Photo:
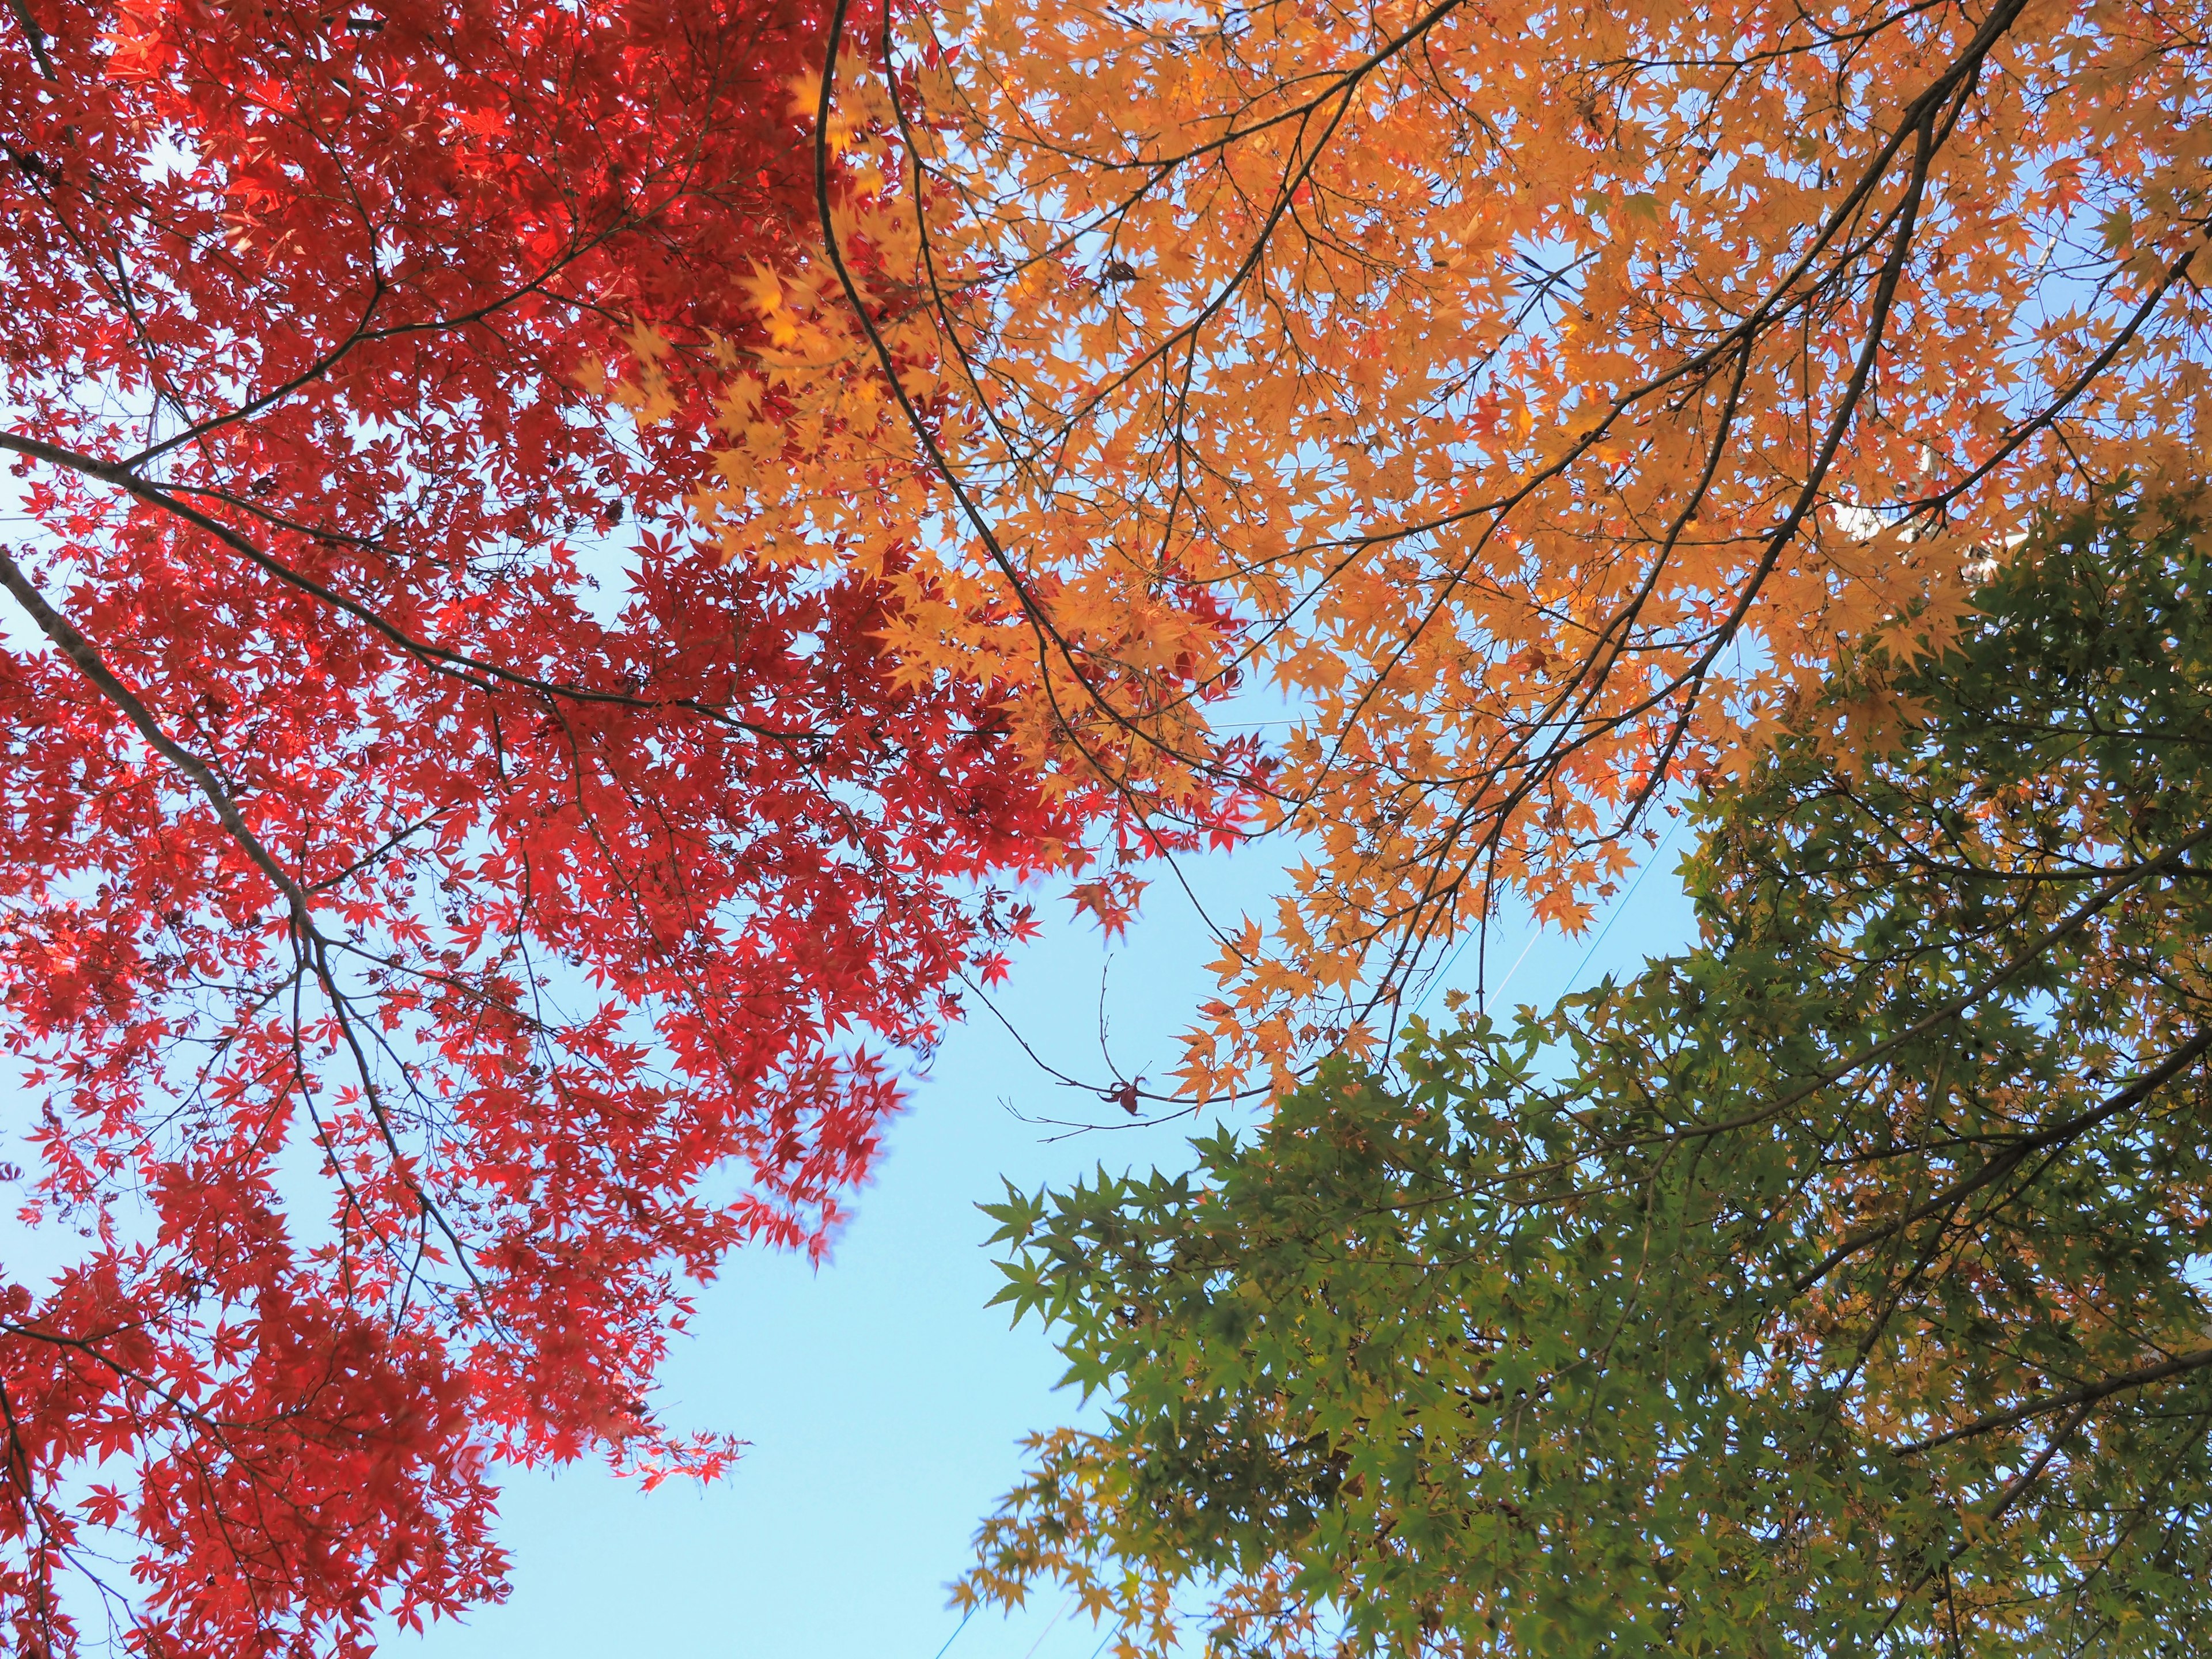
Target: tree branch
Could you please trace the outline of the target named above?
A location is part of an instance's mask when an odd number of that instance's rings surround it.
[[[2212,1347],[2205,1347],[2033,1401],[2008,1411],[1984,1417],[1942,1434],[1894,1448],[1898,1456],[1915,1455],[1981,1434],[2000,1431],[2053,1411],[2092,1406],[2110,1396],[2212,1366]]]

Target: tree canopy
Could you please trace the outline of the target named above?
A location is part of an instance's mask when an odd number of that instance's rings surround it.
[[[1036,687],[1018,726],[1025,748],[1060,773],[1112,777],[1133,810],[1170,824],[1193,789],[1243,788],[1299,848],[1292,901],[1274,916],[1222,920],[1221,994],[1197,1012],[1180,1086],[1200,1096],[1291,1081],[1330,1046],[1372,1047],[1441,949],[1516,889],[1551,921],[1577,925],[1633,860],[1629,842],[1667,791],[1736,761],[1852,641],[1909,609],[1940,629],[1963,601],[1960,569],[2044,500],[2189,467],[2205,441],[2205,311],[2196,274],[2208,225],[2207,29],[2196,10],[2130,0],[1858,0],[1815,9],[1744,3],[1246,5],[962,0],[880,27],[833,6],[820,155],[869,182],[796,282],[763,287],[757,303],[792,349],[732,381],[727,468],[700,506],[735,538],[769,534],[793,557],[860,558],[896,533],[852,506],[883,454],[921,454],[893,517],[933,526],[901,636],[915,656]],[[1248,712],[1281,721],[1279,741],[1249,753]],[[1194,693],[1245,689],[1235,716]]]
[[[1815,12],[1757,4],[1300,3],[581,0],[468,8],[9,1],[0,27],[0,439],[16,513],[0,573],[21,621],[0,660],[0,1018],[40,1109],[22,1214],[77,1249],[50,1285],[0,1284],[0,1598],[26,1650],[68,1650],[90,1604],[149,1656],[362,1650],[380,1607],[406,1623],[500,1593],[494,1466],[599,1451],[648,1478],[720,1470],[731,1445],[657,1425],[650,1384],[695,1283],[748,1240],[819,1250],[872,1161],[897,1077],[1036,925],[1018,883],[1050,872],[1109,931],[1127,924],[1153,857],[1274,832],[1298,860],[1273,916],[1217,920],[1218,994],[1197,1008],[1170,1109],[1255,1090],[1286,1103],[1253,1143],[1212,1141],[1213,1185],[1104,1187],[1022,1226],[1225,1230],[1218,1258],[1127,1256],[1128,1293],[1039,1257],[1021,1293],[1123,1343],[1081,1360],[1145,1401],[1143,1337],[1340,1234],[1389,1304],[1330,1279],[1310,1320],[1409,1321],[1380,1346],[1286,1347],[1313,1387],[1276,1399],[1218,1343],[1220,1421],[1189,1420],[1194,1513],[1251,1505],[1244,1532],[1158,1531],[1113,1442],[1061,1442],[981,1588],[1121,1550],[1158,1584],[1226,1572],[1251,1619],[1337,1606],[1364,1640],[1640,1639],[1728,1617],[1753,1644],[1905,1632],[2024,1646],[2136,1607],[2162,1633],[2192,1605],[2124,1514],[2191,1389],[2179,1238],[2127,1217],[2193,1179],[2172,1104],[2196,1085],[2193,783],[2195,520],[2162,514],[2204,448],[2212,21],[2162,0],[1850,0]],[[1509,893],[1578,926],[1685,791],[1708,803],[1697,880],[1717,933],[1663,975],[1524,1022],[1423,1033],[1384,1071],[1407,991]],[[2016,562],[2018,526],[2057,499],[2106,507]],[[1104,1504],[1060,1546],[1028,1528],[1054,1491]],[[1415,1404],[1414,1431],[1380,1433],[1364,1355]],[[1519,1604],[1532,1545],[1589,1570]],[[1300,1208],[1335,1194],[1411,1218],[1383,1229]],[[1632,1267],[1632,1207],[1675,1247]],[[1979,1258],[1989,1228],[2070,1216]]]
[[[1393,1073],[1334,1061],[1252,1133],[1202,1139],[1196,1175],[1110,1177],[994,1207],[1013,1252],[1004,1299],[1051,1322],[1074,1382],[1106,1395],[1105,1427],[1041,1440],[1036,1469],[987,1528],[964,1596],[1003,1599],[1056,1577],[1119,1622],[1121,1653],[1168,1653],[1176,1596],[1211,1595],[1210,1653],[1322,1653],[2187,1655],[2212,1640],[2212,1171],[2203,1133],[2212,1083],[2212,528],[2194,499],[2109,507],[2046,526],[1980,592],[1955,641],[1917,662],[1872,650],[1850,660],[1747,774],[1697,804],[1700,844],[1684,866],[1702,942],[1553,1007],[1416,1026]],[[1879,739],[1838,741],[1871,680],[1903,718]]]
[[[812,153],[788,88],[821,60],[821,19],[811,4],[685,0],[486,6],[11,3],[0,24],[0,447],[13,471],[0,576],[15,606],[0,677],[0,1027],[29,1070],[31,1165],[17,1199],[61,1264],[0,1282],[0,1647],[44,1656],[106,1631],[148,1656],[362,1651],[380,1610],[404,1625],[499,1594],[505,1560],[490,1532],[497,1464],[602,1453],[647,1476],[719,1469],[732,1443],[655,1422],[651,1381],[696,1282],[749,1239],[818,1249],[874,1156],[903,1054],[933,1043],[966,971],[1000,972],[1003,944],[1031,926],[1006,886],[1075,856],[1094,800],[1048,799],[1007,736],[1003,689],[903,661],[887,645],[885,571],[780,569],[701,538],[681,509],[711,465],[699,423],[641,427],[596,389],[599,362],[639,349],[691,372],[768,348],[737,278],[787,263],[815,234]]]

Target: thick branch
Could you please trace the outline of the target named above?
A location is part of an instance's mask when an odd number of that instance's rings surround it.
[[[1924,1218],[1955,1206],[1960,1200],[2006,1176],[2035,1152],[2064,1146],[2090,1130],[2137,1105],[2187,1069],[2212,1048],[2212,1027],[2202,1030],[2156,1067],[2088,1111],[2025,1137],[1913,1209],[1846,1239],[1790,1287],[1792,1297],[1804,1293],[1848,1258]]]
[[[232,527],[179,499],[173,493],[143,478],[125,465],[106,461],[38,439],[0,431],[0,449],[17,453],[115,486],[195,526],[283,582],[355,618],[402,649],[442,672],[458,672],[464,679],[477,677],[544,696],[648,711],[673,708],[701,715],[716,723],[778,741],[801,741],[813,733],[783,731],[744,720],[714,705],[695,699],[654,699],[539,678],[412,635],[370,607],[287,565]]]
[[[49,79],[56,78],[56,71],[46,49],[46,36],[31,12],[27,0],[9,0],[10,8],[25,35],[27,46],[34,62],[43,76]]]
[[[2108,1397],[2212,1366],[2212,1347],[2205,1347],[2037,1400],[2009,1411],[1982,1418],[1938,1436],[1895,1448],[1899,1455],[1914,1455],[1984,1433],[2000,1431],[2054,1411],[2091,1406]]]
[[[276,861],[245,820],[228,789],[210,764],[169,737],[146,704],[110,670],[91,642],[46,599],[6,550],[0,548],[0,582],[29,615],[56,648],[131,723],[149,745],[186,775],[214,808],[225,830],[285,896],[295,926],[312,932],[307,895],[296,880]]]

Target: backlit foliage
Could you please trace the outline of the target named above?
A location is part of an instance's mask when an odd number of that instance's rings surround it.
[[[992,1207],[1014,1253],[1002,1298],[1051,1322],[1073,1382],[1105,1394],[1103,1427],[1042,1438],[1032,1473],[986,1528],[963,1598],[1002,1601],[1065,1583],[1137,1654],[1620,1656],[1923,1654],[2179,1659],[2212,1639],[2212,1169],[2204,1134],[2212,1085],[2212,537],[2195,512],[2176,524],[2149,510],[2070,524],[2033,543],[1940,662],[1901,677],[1923,713],[1887,741],[1846,753],[1833,740],[1877,660],[1859,658],[1742,779],[1707,799],[1686,874],[1704,926],[1700,945],[1549,1009],[1415,1031],[1395,1078],[1334,1060],[1253,1134],[1205,1139],[1196,1175],[1110,1177]]]
[[[834,215],[843,258],[757,293],[782,355],[727,383],[724,485],[696,504],[734,535],[872,568],[895,525],[932,525],[899,623],[914,656],[1027,688],[1018,726],[1031,750],[1070,777],[1103,772],[1151,822],[1213,790],[1249,790],[1306,851],[1281,914],[1224,932],[1220,991],[1193,1034],[1182,1083],[1203,1096],[1261,1071],[1283,1083],[1316,1041],[1366,1048],[1435,948],[1517,888],[1548,918],[1577,925],[1626,864],[1625,841],[1668,786],[1728,769],[1814,685],[1835,652],[1910,610],[1935,643],[1954,623],[1970,565],[2051,492],[2160,474],[2203,444],[2208,21],[2202,7],[2123,0],[1863,0],[1814,9],[1753,3],[1115,4],[964,0],[883,40],[890,82],[870,75],[867,27],[843,19],[824,137],[824,172],[857,185]],[[1287,722],[1266,757],[1226,744],[1247,713]]]

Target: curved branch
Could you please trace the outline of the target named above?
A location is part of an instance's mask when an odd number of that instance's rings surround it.
[[[1893,1448],[1899,1456],[1914,1455],[1982,1434],[2001,1431],[2054,1411],[2091,1406],[2113,1395],[2144,1387],[2212,1365],[2212,1347],[2204,1347],[2037,1400],[2008,1411],[1984,1417],[1939,1435]]]
[[[114,486],[201,529],[271,575],[358,621],[438,672],[451,672],[484,690],[483,679],[551,698],[651,712],[676,708],[769,739],[788,743],[804,742],[817,734],[780,730],[740,719],[720,708],[697,699],[653,699],[541,678],[412,635],[370,607],[290,567],[228,525],[178,499],[172,490],[143,479],[126,465],[106,462],[47,441],[0,431],[0,448],[60,466]]]

